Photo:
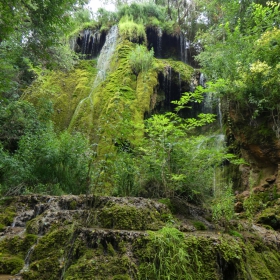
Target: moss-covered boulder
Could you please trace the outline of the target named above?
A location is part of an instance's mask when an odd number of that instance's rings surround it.
[[[45,279],[56,280],[61,278],[70,280],[81,279],[166,279],[196,279],[217,280],[260,279],[279,280],[280,255],[278,250],[280,237],[279,232],[252,224],[247,231],[244,223],[242,232],[237,224],[235,232],[231,231],[232,236],[222,232],[203,230],[196,230],[194,226],[188,231],[179,231],[187,228],[187,224],[192,225],[204,212],[196,211],[197,217],[192,217],[189,211],[183,212],[175,218],[166,205],[155,200],[130,197],[117,197],[75,196],[47,196],[32,195],[18,197],[4,204],[14,209],[16,226],[5,226],[5,230],[0,235],[0,273],[9,274],[19,273],[26,280]],[[271,202],[271,208],[276,209],[278,200]],[[236,222],[241,225],[242,221]]]
[[[18,257],[14,256],[6,255],[5,254],[0,256],[0,274],[16,274],[20,272],[24,265],[24,260]]]

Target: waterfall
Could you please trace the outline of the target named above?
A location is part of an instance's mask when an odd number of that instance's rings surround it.
[[[156,56],[159,58],[163,57],[162,56],[162,29],[159,27],[158,26],[157,33],[157,52]]]
[[[28,269],[29,268],[30,260],[32,253],[34,250],[36,244],[33,244],[30,249],[29,249],[25,258],[25,267]]]
[[[72,36],[69,40],[69,44],[72,51],[78,52],[82,54],[84,58],[90,59],[95,57],[99,54],[101,41],[101,33],[98,31],[96,32],[86,29],[77,37]]]
[[[183,33],[181,33],[180,36],[180,53],[181,61],[185,63],[187,63],[187,58],[186,45],[186,41]]]
[[[221,101],[219,97],[218,99],[218,115],[219,123],[221,131],[222,131],[222,126],[223,128],[222,121],[222,114],[221,105]]]
[[[107,34],[105,43],[101,51],[97,64],[98,73],[93,84],[93,89],[97,87],[99,83],[105,80],[107,71],[108,71],[110,65],[110,61],[113,54],[115,50],[118,34],[118,29],[117,25],[116,25],[111,28],[111,29],[108,34]]]
[[[91,58],[96,57],[98,54],[98,47],[100,43],[100,40],[101,36],[100,32],[96,32],[91,36],[89,44],[89,50]]]
[[[37,242],[31,246],[26,255],[24,261],[24,266],[17,275],[21,275],[21,273],[22,273],[29,270],[29,268],[31,256],[37,243]]]
[[[106,37],[106,40],[104,45],[100,53],[100,55],[97,62],[97,68],[98,72],[92,85],[91,90],[89,96],[81,100],[76,108],[71,121],[70,123],[70,127],[72,127],[72,125],[76,117],[80,111],[84,102],[89,99],[90,100],[90,104],[93,108],[93,99],[92,101],[93,95],[95,90],[101,82],[105,80],[107,72],[108,72],[110,65],[111,58],[115,50],[118,36],[118,29],[117,24],[110,29],[110,30]]]
[[[164,86],[165,98],[165,102],[169,107],[171,100],[171,90],[172,74],[172,69],[169,65],[165,67],[164,80]]]
[[[82,43],[81,53],[84,54],[88,54],[89,41],[91,32],[90,30],[85,30],[84,33]]]
[[[206,79],[203,73],[200,73],[199,80],[199,85],[200,85],[204,87],[206,87]]]
[[[181,75],[179,71],[178,73],[178,77],[179,91],[179,96],[181,99],[182,94],[181,81]]]

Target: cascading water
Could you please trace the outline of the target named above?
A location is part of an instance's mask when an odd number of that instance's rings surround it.
[[[187,63],[187,57],[186,46],[186,42],[185,37],[183,33],[181,33],[180,36],[180,51],[181,61],[185,63]]]
[[[161,58],[162,56],[162,38],[163,32],[162,34],[162,29],[159,27],[157,30],[157,50],[156,57]]]
[[[19,275],[23,272],[28,270],[29,269],[30,261],[32,254],[36,245],[37,244],[33,244],[28,251],[25,258],[24,262],[24,266],[19,273]]]
[[[199,80],[199,85],[201,85],[203,87],[207,86],[206,85],[206,79],[203,73],[200,73]]]
[[[91,50],[90,54],[92,58],[97,56],[99,51],[99,47],[98,47],[100,44],[101,36],[100,32],[95,32],[91,37],[91,38],[89,42],[89,50]]]
[[[205,132],[206,136],[202,140],[197,146],[197,150],[203,150],[211,147],[214,153],[221,154],[225,147],[225,136],[223,132],[221,100],[215,93],[208,92],[204,95],[204,99],[200,108],[201,112],[205,114],[216,114],[217,119],[215,124],[210,126],[210,132]],[[224,168],[223,164],[219,164],[219,166],[213,166],[213,190],[215,195],[217,190],[218,191],[220,186],[224,185],[225,181],[224,174]],[[206,78],[204,74],[200,73],[197,77],[197,84],[205,88],[206,86]]]
[[[89,43],[90,36],[91,32],[89,30],[85,30],[84,32],[84,36],[82,44],[82,46],[81,50],[82,54],[86,54],[88,53]]]
[[[84,58],[89,59],[94,58],[98,56],[102,47],[104,43],[104,39],[103,38],[105,35],[105,33],[101,33],[98,31],[92,32],[94,31],[90,30],[87,29],[82,32],[81,32],[77,38],[75,37],[71,37],[69,41],[70,47],[72,50],[76,52],[81,54],[83,59]]]
[[[109,68],[112,55],[115,51],[118,34],[118,28],[115,24],[111,29],[106,38],[105,44],[104,45],[99,56],[97,64],[98,73],[96,77],[93,85],[93,89],[102,81],[106,78],[106,74]]]
[[[90,103],[93,108],[93,100],[92,100],[95,90],[100,83],[105,80],[107,72],[108,72],[110,65],[111,58],[115,50],[118,36],[118,28],[115,24],[110,30],[106,37],[106,40],[104,45],[100,53],[100,55],[97,62],[97,66],[98,72],[93,83],[89,96],[81,100],[78,105],[74,113],[71,121],[70,126],[71,127],[86,100],[90,100]]]
[[[165,102],[167,106],[170,106],[171,98],[171,91],[172,75],[172,70],[171,66],[167,66],[165,67],[164,80],[164,86],[165,98]]]
[[[181,75],[179,71],[178,75],[178,79],[179,89],[179,96],[181,99],[182,93],[182,86]]]

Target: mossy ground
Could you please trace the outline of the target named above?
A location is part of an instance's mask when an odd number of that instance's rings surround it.
[[[44,209],[41,214],[27,222],[27,230],[19,235],[11,235],[0,239],[0,273],[17,273],[23,268],[28,251],[30,267],[22,272],[23,279],[31,280],[40,279],[66,279],[70,280],[81,279],[168,279],[203,279],[210,280],[261,279],[278,280],[280,273],[280,254],[277,248],[277,243],[267,241],[255,233],[243,231],[230,235],[222,232],[206,231],[179,232],[180,221],[175,219],[166,206],[156,201],[139,198],[117,198],[76,196],[54,197],[51,201],[49,197],[21,197],[17,200],[4,204],[9,207],[14,207],[17,211],[33,209]],[[38,224],[40,229],[44,229],[39,237],[38,235]],[[49,224],[45,229],[43,225],[47,222]],[[89,201],[96,201],[92,205]],[[171,217],[167,221],[166,216]]]

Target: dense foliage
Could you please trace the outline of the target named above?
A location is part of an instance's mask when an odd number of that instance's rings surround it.
[[[213,195],[213,176],[220,168],[221,162],[232,156],[217,148],[218,136],[195,136],[194,128],[200,127],[213,121],[213,115],[200,115],[196,118],[183,119],[181,111],[189,109],[185,106],[191,102],[200,103],[207,92],[217,93],[221,96],[238,103],[239,108],[247,108],[252,119],[265,112],[273,122],[276,136],[280,136],[279,103],[279,38],[280,12],[278,3],[259,1],[225,1],[218,0],[168,1],[135,1],[131,4],[126,1],[113,1],[117,8],[116,12],[111,12],[101,9],[94,15],[94,20],[90,20],[91,14],[82,8],[83,1],[53,1],[46,2],[20,1],[15,8],[15,2],[7,5],[5,1],[1,1],[0,71],[1,77],[0,89],[1,105],[0,111],[1,169],[1,193],[24,193],[32,191],[78,193],[92,192],[119,195],[140,195],[150,197],[169,197],[180,196],[198,203]],[[111,131],[107,131],[107,135],[113,135],[116,130],[122,129],[123,139],[115,139],[111,151],[99,158],[98,151],[98,141],[91,147],[85,137],[79,134],[55,131],[50,120],[53,111],[51,102],[42,99],[36,106],[41,110],[36,110],[31,104],[18,100],[22,93],[38,77],[43,77],[45,70],[59,69],[66,72],[72,68],[77,58],[68,45],[69,34],[76,34],[80,21],[84,27],[106,30],[117,22],[121,39],[136,43],[126,59],[136,78],[148,83],[150,70],[155,64],[153,49],[147,50],[146,27],[163,30],[168,34],[185,36],[190,54],[194,49],[197,54],[196,59],[209,79],[205,89],[197,87],[197,91],[186,93],[178,100],[174,102],[174,112],[161,115],[155,115],[146,120],[144,129],[145,137],[136,144],[130,143],[125,134],[130,130],[125,127],[134,125],[131,121],[121,126],[110,124]],[[228,205],[232,203],[232,194],[226,186],[222,193],[228,195]],[[223,211],[216,208],[217,217]],[[11,22],[11,15],[15,16]]]
[[[228,21],[232,18],[226,18],[219,24],[213,25],[208,33],[203,33],[198,36],[198,41],[203,45],[204,51],[198,55],[198,59],[204,70],[213,83],[210,83],[210,89],[226,95],[231,99],[239,103],[245,110],[250,110],[252,118],[256,118],[259,114],[269,111],[271,116],[274,120],[277,137],[279,133],[278,107],[279,101],[279,38],[280,10],[279,4],[271,1],[264,5],[253,3],[247,8],[243,18],[239,18],[234,21]],[[231,3],[232,10],[239,8]],[[226,6],[223,6],[226,12]]]

